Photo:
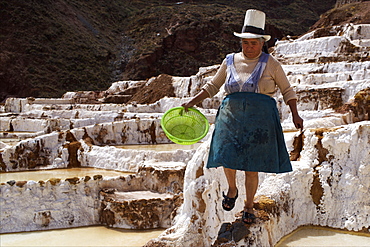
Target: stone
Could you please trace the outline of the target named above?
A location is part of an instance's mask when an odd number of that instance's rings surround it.
[[[250,232],[248,228],[244,223],[239,220],[232,223],[227,222],[222,224],[220,230],[219,230],[217,239],[214,245],[212,246],[217,246],[221,244],[233,242],[236,243],[240,241],[242,239],[248,236]]]
[[[232,235],[233,239],[235,242],[239,242],[242,239],[248,236],[250,232],[247,226],[242,222],[235,222],[232,226]]]
[[[8,184],[12,186],[17,183],[16,182],[15,180],[9,180],[11,181],[7,181],[7,185]]]
[[[17,186],[22,188],[27,182],[28,181],[18,181],[14,184]]]

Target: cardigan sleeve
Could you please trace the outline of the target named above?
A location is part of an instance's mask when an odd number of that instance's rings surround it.
[[[275,79],[274,77],[277,86],[279,87],[281,93],[282,93],[285,104],[286,103],[290,100],[295,99],[297,99],[297,97],[296,93],[293,88],[290,84],[288,79],[280,63],[274,59],[272,59],[276,61],[275,74]]]

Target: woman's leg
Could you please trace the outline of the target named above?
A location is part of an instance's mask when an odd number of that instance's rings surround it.
[[[222,201],[222,206],[224,210],[229,211],[233,209],[235,205],[235,202],[238,196],[238,191],[236,185],[236,170],[231,169],[227,168],[224,168],[224,172],[227,179],[229,188],[228,189],[227,195],[223,194],[224,199]]]
[[[228,184],[229,188],[227,193],[227,197],[231,198],[235,198],[235,197],[237,194],[236,177],[236,170],[224,167],[224,172],[227,179]]]
[[[258,172],[247,172],[246,170],[245,174],[245,178],[246,198],[245,207],[244,211],[250,213],[250,214],[254,214],[253,208],[254,198],[255,195],[258,187]],[[247,223],[252,223],[254,219],[251,218],[247,218],[243,220]]]

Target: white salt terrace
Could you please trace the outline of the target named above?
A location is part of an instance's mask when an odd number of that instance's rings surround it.
[[[281,117],[287,148],[295,158],[292,162],[293,172],[286,174],[260,174],[260,183],[256,197],[255,208],[259,217],[255,225],[239,227],[237,213],[243,209],[245,191],[241,190],[233,212],[224,212],[220,205],[222,192],[228,190],[222,169],[205,169],[216,110],[224,95],[223,89],[214,98],[205,100],[199,108],[212,124],[208,135],[198,144],[187,149],[173,148],[159,150],[146,145],[170,145],[160,125],[160,118],[166,110],[180,105],[196,94],[201,86],[212,78],[219,65],[199,69],[199,74],[189,77],[172,77],[176,98],[163,98],[152,104],[91,104],[82,92],[65,94],[62,99],[7,99],[0,117],[0,131],[21,141],[9,145],[3,133],[4,142],[0,142],[0,166],[2,172],[18,172],[41,169],[88,167],[98,169],[107,169],[134,174],[114,177],[97,176],[68,179],[53,179],[37,182],[32,180],[24,181],[3,182],[0,186],[1,233],[57,229],[97,225],[126,229],[168,228],[147,245],[170,246],[210,246],[216,242],[221,245],[225,241],[232,246],[274,246],[282,238],[301,226],[314,225],[362,233],[370,240],[370,146],[370,125],[368,107],[369,102],[370,74],[369,48],[370,32],[369,25],[361,25],[361,34],[357,25],[333,28],[333,36],[314,38],[314,31],[294,41],[279,42],[273,54],[281,61],[291,83],[297,91],[299,113],[305,120],[305,130],[302,136],[293,126],[289,109],[283,102],[281,95],[277,93],[275,97]],[[105,93],[113,94],[143,82],[121,81],[113,84]],[[232,239],[219,238],[223,223],[233,225],[229,233]],[[337,112],[337,108],[355,101],[356,94],[358,99],[349,111]],[[350,44],[358,47],[356,52],[347,52],[346,47]],[[243,184],[243,173],[237,173],[238,186]],[[138,149],[136,145],[148,147]],[[145,83],[151,83],[155,77]]]
[[[128,201],[128,202],[136,200],[147,200],[155,198],[166,199],[172,198],[170,194],[157,193],[149,191],[132,191],[130,192],[116,192],[115,195],[116,196],[121,200]]]

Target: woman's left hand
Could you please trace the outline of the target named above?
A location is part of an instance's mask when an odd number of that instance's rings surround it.
[[[298,114],[294,114],[292,115],[293,119],[293,122],[296,128],[301,130],[302,132],[303,128],[303,120]]]
[[[287,102],[288,106],[289,105],[292,115],[294,124],[297,129],[301,129],[302,132],[303,128],[303,120],[299,115],[297,109],[297,99],[292,99]]]

